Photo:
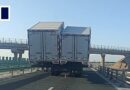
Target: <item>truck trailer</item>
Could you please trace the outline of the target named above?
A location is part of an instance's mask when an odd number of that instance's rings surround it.
[[[53,61],[54,62],[59,62],[59,44],[58,44],[60,39],[59,38],[60,32],[63,28],[64,27],[64,23],[62,22],[40,22],[36,24],[29,29],[28,30],[28,36],[29,52],[29,59],[33,66],[41,67],[43,67],[41,68],[46,67],[46,68],[51,67]]]
[[[90,45],[91,31],[90,27],[78,27],[72,26],[68,26],[64,29],[62,29],[60,37],[60,66],[58,63],[57,65],[55,64],[53,68],[52,66],[52,73],[56,73],[57,70],[57,73],[63,72],[63,71],[67,72],[71,75],[78,75],[78,76],[82,74],[83,67],[88,65],[87,64],[89,59],[89,49]]]
[[[71,75],[78,75],[78,76],[82,74],[83,68],[85,65],[86,67],[89,59],[89,51],[91,35],[91,28],[89,27],[83,27],[67,26],[64,30],[64,23],[62,22],[40,22],[29,29],[28,30],[28,34],[29,52],[29,59],[31,63],[35,66],[45,68],[43,67],[50,68],[51,68],[51,74],[54,75],[58,75],[63,72],[66,72],[70,74]]]

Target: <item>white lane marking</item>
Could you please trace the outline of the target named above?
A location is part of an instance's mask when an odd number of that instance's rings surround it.
[[[51,87],[47,90],[51,90],[55,88],[54,87]]]

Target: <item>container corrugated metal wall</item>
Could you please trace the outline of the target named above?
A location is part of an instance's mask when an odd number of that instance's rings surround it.
[[[71,30],[70,28],[65,29],[65,31],[63,30],[61,34],[62,39],[61,42],[61,60],[76,62],[81,62],[83,61],[88,62],[89,56],[89,51],[90,41],[91,33],[88,33],[90,31],[85,31],[89,29],[85,29],[84,27],[84,31],[83,30],[83,28],[80,29],[82,30],[81,32],[79,27],[78,28],[78,29],[76,27],[73,28],[71,26]],[[72,29],[74,31],[75,28],[77,29],[75,31],[74,33],[72,33]],[[82,32],[87,32],[87,33],[88,34],[82,33]],[[78,30],[78,31],[77,33],[76,31],[77,31]]]
[[[28,32],[28,37],[29,41],[28,39],[29,47],[29,59],[30,61],[36,63],[34,62],[46,61],[50,61],[59,60],[59,43],[58,45],[59,39],[59,31],[63,28],[63,24],[62,22],[56,30],[55,26],[53,30],[53,28],[49,29],[48,29],[44,26],[42,29],[40,24],[40,30],[35,29],[37,28],[29,29]],[[53,25],[53,23],[50,24]],[[36,28],[36,25],[35,26]],[[45,28],[47,29],[44,29]]]

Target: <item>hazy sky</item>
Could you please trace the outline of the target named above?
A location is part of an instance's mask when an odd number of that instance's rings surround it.
[[[64,21],[65,23],[65,27],[66,25],[81,26],[90,26],[92,30],[92,34],[91,41],[92,44],[111,46],[124,47],[130,47],[130,20],[130,0],[0,0],[0,5],[10,5],[11,9],[11,18],[10,22],[0,22],[0,37],[13,38],[27,39],[27,29],[29,28],[33,25],[40,21]]]

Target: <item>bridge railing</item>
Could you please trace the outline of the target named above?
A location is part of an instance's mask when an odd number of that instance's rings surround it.
[[[100,73],[110,80],[114,81],[115,82],[121,82],[125,83],[130,84],[130,72],[124,69],[111,69],[113,68],[99,66],[98,69],[99,73]]]
[[[111,46],[99,45],[91,45],[91,48],[104,50],[113,50],[118,51],[116,50],[121,51],[130,51],[130,48],[120,47]]]
[[[8,43],[12,44],[10,43],[23,44],[27,44],[28,43],[27,39],[17,39],[13,38],[15,39],[7,38],[1,38],[0,41],[0,43]]]

